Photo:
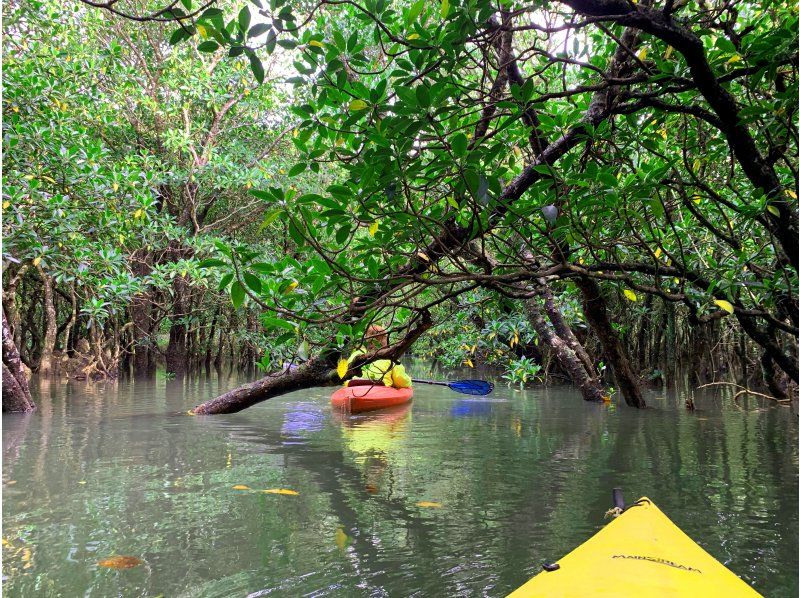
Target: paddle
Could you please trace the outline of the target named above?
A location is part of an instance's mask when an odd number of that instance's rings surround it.
[[[452,390],[464,394],[482,396],[490,394],[493,389],[493,384],[487,381],[470,379],[471,380],[462,380],[450,382],[422,380],[412,379],[412,383],[428,384],[446,386]]]

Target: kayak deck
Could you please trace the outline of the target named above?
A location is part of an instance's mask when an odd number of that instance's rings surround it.
[[[544,571],[510,594],[507,598],[610,596],[650,597],[673,596],[725,596],[729,598],[743,596],[760,596],[753,589],[699,546],[681,530],[647,498],[642,498],[584,543],[558,561],[556,570]]]
[[[408,403],[413,395],[413,391],[410,387],[401,389],[380,385],[344,387],[331,394],[331,404],[335,407],[353,413],[389,408]]]

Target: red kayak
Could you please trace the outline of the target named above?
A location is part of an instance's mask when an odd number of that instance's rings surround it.
[[[356,413],[392,407],[405,404],[411,401],[414,391],[410,388],[399,389],[382,385],[372,385],[368,386],[362,386],[344,387],[336,391],[331,397],[331,404],[335,407],[352,413]]]

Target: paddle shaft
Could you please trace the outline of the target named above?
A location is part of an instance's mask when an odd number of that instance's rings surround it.
[[[436,381],[422,380],[416,379],[412,379],[412,382],[415,383],[430,384],[435,385],[448,386],[451,384],[447,382]]]

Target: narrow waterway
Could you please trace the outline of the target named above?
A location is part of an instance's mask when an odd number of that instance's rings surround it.
[[[613,487],[622,486],[629,501],[646,494],[698,543],[766,596],[795,596],[798,592],[798,429],[796,411],[754,400],[734,403],[720,394],[693,393],[698,411],[685,411],[682,397],[649,393],[650,410],[587,404],[570,387],[516,391],[501,385],[486,399],[463,397],[443,388],[418,386],[412,405],[391,411],[348,417],[330,411],[329,388],[293,393],[235,415],[200,418],[185,414],[188,408],[241,382],[234,377],[203,376],[180,381],[98,383],[44,382],[35,389],[39,412],[29,416],[3,416],[3,588],[5,596],[192,596],[503,596],[539,571],[542,562],[557,559],[602,527]],[[98,561],[120,555],[136,557],[142,563],[127,569],[100,567]]]

